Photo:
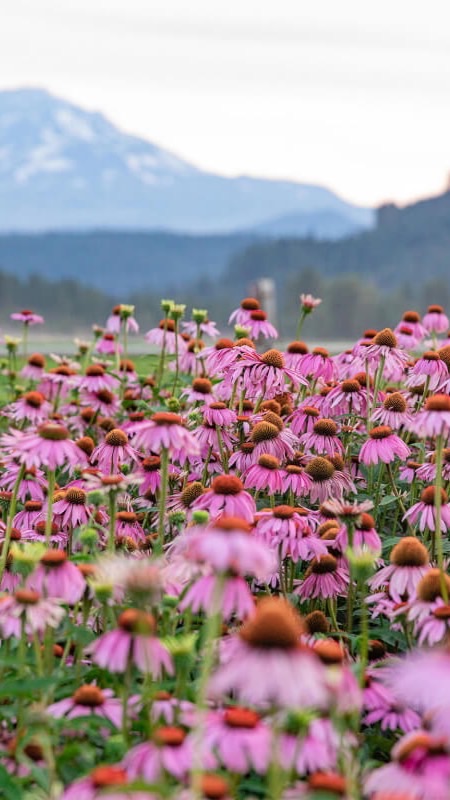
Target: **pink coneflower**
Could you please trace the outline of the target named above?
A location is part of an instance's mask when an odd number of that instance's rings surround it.
[[[411,352],[417,349],[421,341],[414,334],[414,328],[408,324],[404,323],[394,329],[394,333],[397,339],[398,346],[406,351]]]
[[[43,376],[41,382],[37,385],[37,390],[43,394],[49,401],[55,402],[63,399],[67,396],[74,385],[76,373],[71,368],[66,365],[62,365],[48,370]]]
[[[117,339],[115,334],[107,332],[106,331],[96,345],[95,350],[98,354],[99,353],[106,355],[115,355],[123,352],[123,348]]]
[[[21,631],[21,620],[24,619],[25,631],[28,635],[43,634],[47,626],[54,628],[58,627],[65,615],[65,611],[55,599],[42,597],[38,592],[27,588],[15,590],[14,595],[2,598],[0,605],[0,627],[3,637],[8,638],[12,636],[19,638]]]
[[[206,367],[207,375],[214,376],[220,374],[231,364],[235,362],[238,356],[238,351],[235,347],[233,340],[226,338],[220,338],[213,346],[204,348],[201,355]]]
[[[195,337],[198,335],[198,331],[203,335],[212,338],[216,338],[220,336],[220,331],[218,330],[215,322],[211,321],[206,316],[202,321],[197,323],[195,320],[182,322],[182,329],[191,337]]]
[[[46,419],[47,419],[52,410],[51,404],[45,400],[44,396],[40,392],[34,391],[30,391],[25,394],[16,401],[8,406],[4,410],[14,421],[19,422],[24,420],[33,424],[38,425]]]
[[[205,529],[201,528],[198,532],[191,532],[183,541],[183,556],[189,560],[201,564],[207,564],[216,572],[237,574],[254,577],[259,580],[265,580],[274,568],[274,556],[267,546],[252,535],[248,520],[225,514],[218,519]]]
[[[375,409],[372,415],[372,421],[378,423],[382,426],[388,426],[394,429],[398,429],[409,424],[412,419],[412,414],[408,407],[406,400],[400,392],[392,392],[385,398],[381,407]]]
[[[137,452],[128,442],[128,436],[122,429],[115,428],[106,435],[104,442],[97,446],[92,453],[91,458],[91,463],[95,464],[101,471],[113,474],[120,472],[120,467],[124,464],[128,464],[139,461],[139,456]]]
[[[284,361],[282,353],[275,349],[270,349],[261,355],[247,346],[242,348],[241,356],[234,364],[229,367],[229,378],[233,383],[242,378],[243,385],[247,399],[259,398],[263,394],[265,399],[270,399],[284,392],[286,388],[286,380],[291,381],[294,387],[301,385],[307,385],[306,379],[298,373],[286,367]]]
[[[231,426],[237,422],[237,416],[235,412],[227,407],[225,403],[221,402],[213,402],[204,407],[202,410],[202,414],[204,421],[210,425],[217,425],[221,428]]]
[[[369,439],[362,445],[359,455],[359,461],[367,466],[378,464],[380,461],[384,463],[391,463],[397,457],[403,460],[407,458],[411,452],[409,448],[401,438],[393,433],[392,429],[387,425],[383,425],[372,428],[369,432]]]
[[[434,391],[438,390],[449,376],[447,366],[436,351],[426,351],[416,362],[410,371],[404,385],[412,387],[427,385],[429,390]]]
[[[212,425],[205,422],[194,430],[193,434],[200,446],[204,456],[212,448],[212,455],[220,452],[221,447],[228,452],[232,452],[236,439],[228,431],[214,424]]]
[[[193,504],[193,509],[199,509],[208,511],[212,519],[216,519],[220,516],[240,517],[248,522],[253,522],[254,517],[256,510],[256,505],[251,495],[244,490],[244,486],[242,482],[237,476],[227,475],[215,477],[211,485],[211,489],[197,498]]]
[[[367,361],[374,367],[378,367],[383,362],[387,374],[396,370],[403,370],[409,359],[409,355],[405,351],[398,348],[397,338],[390,328],[386,328],[376,334],[369,346],[364,349],[363,357]]]
[[[46,520],[42,518],[34,522],[34,527],[30,530],[22,532],[22,539],[39,542],[46,544]],[[68,533],[61,531],[58,525],[53,520],[52,522],[50,532],[49,544],[58,548],[63,549],[66,547],[68,540]]]
[[[256,461],[261,455],[273,455],[281,461],[285,459],[292,459],[294,455],[294,447],[297,442],[295,435],[288,429],[284,425],[283,421],[278,415],[268,412],[265,416],[263,421],[256,423],[251,430],[250,439],[255,446],[253,453],[253,457]]]
[[[418,462],[409,460],[404,464],[399,466],[399,479],[406,482],[410,484],[418,477],[417,473],[419,469],[422,465]]]
[[[369,513],[362,513],[359,519],[356,523],[353,533],[353,545],[355,549],[360,549],[367,548],[375,553],[381,553],[382,549],[382,542],[380,537],[375,528],[375,520]],[[348,538],[348,533],[347,526],[342,525],[336,538],[336,543],[342,552],[345,552],[349,545]]]
[[[408,427],[420,436],[431,437],[442,435],[448,436],[450,429],[450,396],[442,394],[435,394],[427,399],[423,410],[417,413]]]
[[[10,316],[11,319],[15,321],[19,321],[28,326],[32,326],[36,324],[44,324],[44,318],[30,310],[26,309],[19,312],[12,313]]]
[[[185,350],[179,357],[179,371],[189,375],[198,373],[200,361],[204,363],[205,358],[203,352],[206,349],[203,341],[199,339],[192,339],[186,343],[188,344]],[[170,361],[167,368],[173,371],[177,370],[175,361]],[[211,378],[215,374],[207,370],[207,371]]]
[[[309,433],[313,431],[314,424],[317,422],[321,415],[320,410],[314,406],[304,405],[296,409],[287,419],[291,426],[292,431],[298,436],[302,434]]]
[[[304,580],[300,584],[293,592],[304,600],[310,598],[319,598],[323,599],[330,598],[335,598],[346,594],[349,581],[349,577],[348,572],[338,565],[338,561],[334,556],[327,554],[314,559],[306,571]]]
[[[321,347],[316,347],[308,354],[303,357],[300,367],[302,375],[316,381],[321,377],[325,383],[332,380],[336,377],[336,367],[327,350]]]
[[[120,405],[119,400],[116,394],[108,389],[102,389],[96,392],[90,392],[82,393],[81,398],[81,404],[88,407],[88,409],[107,417],[113,417],[119,410]],[[88,410],[83,408],[81,415],[83,419],[83,412]]]
[[[159,326],[148,331],[144,336],[145,340],[161,348],[164,347],[166,354],[175,354],[177,347],[180,354],[184,352],[187,346],[182,336],[176,332],[176,328],[174,320],[166,318],[160,321]]]
[[[312,481],[310,477],[307,473],[304,468],[296,464],[289,464],[285,467],[282,479],[282,493],[292,493],[293,497],[302,497],[308,495],[311,489]]]
[[[311,313],[313,309],[322,303],[322,298],[315,298],[312,294],[308,293],[302,293],[300,296],[300,301],[303,311],[307,313]]]
[[[179,608],[182,613],[189,608],[195,615],[201,611],[209,615],[220,614],[221,618],[226,622],[232,619],[243,620],[250,616],[254,610],[254,600],[246,581],[241,576],[226,576],[223,580],[215,575],[205,575],[198,578],[190,587],[179,604]]]
[[[126,770],[120,766],[107,765],[97,767],[86,777],[76,781],[66,788],[58,800],[103,800],[147,800],[156,800],[156,796],[146,790],[131,790],[129,780]]]
[[[79,569],[69,561],[65,552],[61,550],[47,550],[41,558],[39,566],[31,573],[26,582],[27,588],[37,591],[45,597],[56,598],[70,605],[75,605],[82,597],[86,588],[86,582]]]
[[[122,719],[122,701],[114,696],[112,689],[100,689],[96,684],[84,684],[77,689],[72,696],[63,699],[47,707],[46,712],[53,717],[57,718],[76,719],[77,717],[94,716],[102,717],[108,720],[117,728],[121,727]]]
[[[358,380],[354,378],[344,380],[339,384],[331,389],[326,398],[326,406],[328,413],[340,416],[345,415],[352,415],[365,416],[367,412],[367,406],[368,400],[366,388],[361,386]]]
[[[191,432],[185,427],[183,419],[180,415],[168,412],[158,412],[153,415],[151,419],[144,424],[142,424],[136,434],[135,441],[136,447],[145,451],[150,451],[154,453],[160,453],[162,449],[167,449],[171,454],[175,451],[180,451],[186,456],[196,456],[200,455],[200,448],[199,444]]]
[[[418,584],[429,568],[429,556],[426,547],[415,537],[409,536],[401,539],[393,548],[390,555],[390,565],[379,570],[373,577],[368,580],[368,584],[372,590],[376,590],[388,584],[388,593],[395,602],[401,603],[406,597],[410,598],[415,595]]]
[[[104,367],[100,364],[92,364],[87,367],[84,375],[80,376],[77,380],[79,390],[91,393],[96,393],[105,390],[114,391],[120,382],[115,378],[107,373]]]
[[[289,709],[302,708],[320,708],[327,704],[328,696],[323,665],[310,649],[301,647],[299,641],[304,629],[302,619],[287,602],[279,598],[267,597],[259,602],[253,615],[232,639],[229,659],[222,663],[210,681],[209,692],[211,697],[216,698],[233,692],[239,702],[258,707],[272,706]]]
[[[245,324],[245,328],[249,329],[249,334],[251,338],[256,340],[261,336],[266,339],[274,339],[278,338],[278,330],[267,320],[267,313],[261,309],[256,309],[251,311],[250,311],[248,319]]]
[[[379,723],[382,731],[390,730],[395,731],[399,729],[406,733],[419,728],[421,723],[421,718],[419,714],[407,705],[400,702],[394,693],[387,684],[384,673],[389,674],[389,670],[380,668],[367,670],[365,677],[365,685],[363,695],[363,708],[365,712],[363,719],[364,724],[368,726]]]
[[[309,352],[308,346],[303,341],[293,341],[287,346],[286,350],[283,354],[285,363],[287,367],[301,373],[301,365],[303,357]]]
[[[420,497],[420,501],[414,504],[404,515],[404,519],[408,520],[413,525],[418,524],[419,530],[423,532],[427,528],[432,531],[436,531],[436,512],[435,508],[436,498],[436,488],[433,486],[429,486],[422,491]],[[450,528],[450,506],[447,493],[441,488],[441,520],[440,529],[443,534]]]
[[[318,420],[314,423],[312,432],[303,434],[300,438],[300,443],[306,451],[312,451],[318,454],[332,455],[335,453],[344,453],[344,446],[338,437],[338,425],[331,419],[323,418]]]
[[[233,773],[245,775],[252,770],[262,775],[266,773],[271,762],[273,733],[271,729],[254,710],[235,706],[217,711],[212,711],[208,714],[203,744],[208,755],[215,763],[216,768],[221,766]]]
[[[119,334],[121,330],[122,322],[125,323],[127,332],[139,333],[139,326],[133,315],[134,307],[122,304],[119,304],[113,307],[111,315],[108,318],[106,324],[106,330],[112,333]]]
[[[13,520],[13,526],[21,530],[28,530],[34,527],[35,523],[43,518],[43,502],[39,500],[27,500],[24,505],[24,509],[16,514]]]
[[[161,727],[154,731],[153,740],[139,744],[130,750],[126,755],[123,761],[124,767],[132,780],[143,780],[151,784],[158,783],[166,772],[180,781],[185,780],[192,767],[193,755],[193,748],[191,739],[181,727]]]
[[[300,560],[307,561],[328,554],[327,545],[313,533],[316,523],[314,517],[304,509],[294,507],[287,505],[279,505],[269,511],[259,512],[257,516],[257,533],[267,544],[277,549],[282,558],[290,557],[295,563]]]
[[[355,492],[356,490],[350,476],[342,470],[336,468],[330,459],[319,456],[312,458],[306,467],[305,471],[311,479],[310,496],[311,502],[317,502],[321,503],[330,498],[341,498],[345,492]]]
[[[171,676],[174,671],[172,660],[168,651],[155,636],[155,621],[151,614],[135,609],[127,609],[120,614],[118,621],[118,629],[104,633],[89,646],[86,652],[91,655],[93,662],[111,672],[125,673],[130,659],[135,666],[143,672],[152,674],[154,680],[159,680],[164,671]]]
[[[450,606],[439,596],[433,603],[429,604],[429,612],[427,616],[423,615],[420,616],[414,629],[414,633],[420,646],[427,645],[431,647],[447,640],[450,629]]]
[[[258,462],[250,466],[243,475],[244,488],[249,489],[255,489],[258,491],[267,491],[268,495],[274,495],[282,492],[283,482],[282,484],[283,473],[280,469],[280,464],[279,459],[272,455],[264,454],[258,458]]]
[[[139,485],[139,494],[143,496],[150,492],[154,495],[160,489],[161,481],[161,474],[160,470],[161,464],[161,460],[159,456],[149,456],[141,461],[139,468],[133,474]]]
[[[447,718],[450,701],[450,684],[449,680],[450,670],[450,652],[447,646],[430,650],[422,650],[416,649],[393,665],[388,675],[389,686],[401,702],[414,707],[419,713],[426,714],[430,712],[435,712],[441,709],[445,711]]]
[[[129,539],[136,545],[146,540],[146,535],[138,520],[138,516],[135,512],[122,510],[117,512],[116,519],[116,539],[119,540],[123,539],[127,540]]]
[[[191,404],[198,403],[202,405],[209,405],[216,402],[216,398],[213,393],[213,388],[212,383],[208,378],[198,377],[192,381],[191,387],[188,387],[182,391],[181,396],[187,400]]]
[[[403,313],[402,320],[393,332],[397,334],[397,329],[401,327],[402,324],[407,324],[412,331],[412,333],[415,339],[420,342],[426,335],[427,331],[426,330],[421,322],[421,318],[419,313],[413,310],[409,310]]]
[[[254,452],[255,448],[255,443],[251,442],[244,442],[240,443],[234,453],[230,456],[229,463],[229,467],[237,470],[238,472],[243,473],[252,466],[255,462]]]
[[[55,470],[59,467],[75,467],[86,463],[86,456],[69,437],[69,431],[62,425],[51,422],[40,425],[36,432],[26,433],[17,444],[17,457],[29,467],[39,467],[44,466],[51,470]]]
[[[443,334],[449,329],[449,320],[446,314],[445,314],[442,306],[434,304],[429,306],[425,315],[422,321],[423,326],[428,333]]]
[[[316,718],[311,721],[306,734],[300,738],[298,734],[292,733],[283,733],[280,742],[280,760],[283,768],[289,771],[294,771],[298,776],[319,771],[330,770],[336,766],[339,747],[339,737],[330,720],[323,718]]]
[[[191,718],[196,708],[194,704],[186,700],[181,700],[164,690],[160,690],[154,695],[151,712],[152,720],[156,722],[163,722],[170,727],[175,724],[178,719],[183,724],[188,724],[186,719]]]
[[[250,297],[246,297],[240,302],[240,307],[234,310],[231,314],[228,321],[229,324],[234,323],[243,327],[248,327],[247,325],[249,318],[251,312],[260,309],[260,303],[256,298]]]
[[[45,361],[45,357],[39,353],[33,353],[27,358],[27,362],[20,372],[21,377],[23,377],[33,381],[39,381],[45,371],[46,362]]]
[[[372,798],[375,792],[391,791],[394,785],[397,792],[404,792],[414,800],[447,800],[450,777],[450,758],[448,752],[448,744],[445,737],[433,735],[429,732],[424,730],[417,730],[407,734],[395,744],[392,750],[392,762],[370,772],[364,784],[365,793]]]
[[[87,494],[81,487],[72,487],[67,489],[62,498],[54,503],[53,508],[54,520],[61,530],[69,530],[88,523],[91,515],[91,510],[87,504]]]

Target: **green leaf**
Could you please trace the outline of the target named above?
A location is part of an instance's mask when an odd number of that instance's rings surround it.
[[[0,765],[0,797],[4,798],[4,800],[22,800],[23,796],[22,788],[14,781],[12,779],[4,767]]]
[[[379,503],[379,506],[385,507],[390,505],[396,502],[398,498],[394,495],[390,494],[383,497]]]

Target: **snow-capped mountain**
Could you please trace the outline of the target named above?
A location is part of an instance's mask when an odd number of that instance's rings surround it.
[[[253,229],[270,234],[270,221],[286,217],[288,222],[283,225],[283,235],[302,235],[306,232],[321,237],[328,235],[330,216],[333,220],[331,239],[370,226],[374,223],[374,211],[346,203],[327,189],[285,181],[274,181],[246,177],[226,178],[202,171],[152,143],[120,131],[101,114],[89,112],[39,89],[0,91],[0,231],[82,230],[98,228],[138,229],[143,230],[161,229],[194,233],[213,233]]]

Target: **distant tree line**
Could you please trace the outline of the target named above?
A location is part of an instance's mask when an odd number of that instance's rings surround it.
[[[278,288],[278,324],[282,338],[293,338],[299,311],[299,296],[301,292],[309,292],[323,299],[323,304],[309,317],[305,334],[309,339],[356,339],[368,327],[380,328],[396,324],[405,309],[414,308],[423,313],[429,303],[439,302],[450,311],[450,283],[444,279],[430,279],[421,286],[411,282],[392,289],[383,289],[355,274],[345,274],[330,278],[322,275],[319,270],[311,267],[289,276]],[[12,330],[7,319],[13,310],[31,308],[45,317],[47,330],[62,332],[87,332],[93,323],[103,325],[114,304],[118,302],[130,302],[136,306],[136,314],[143,332],[160,321],[160,296],[157,292],[123,295],[114,297],[73,280],[50,281],[38,276],[32,276],[22,281],[14,276],[0,271],[0,308],[2,333]],[[185,291],[164,292],[164,295],[187,304],[187,314],[193,306],[208,308],[209,315],[225,330],[230,311],[237,305],[246,288],[238,293],[235,287],[217,283],[210,279],[198,281]]]

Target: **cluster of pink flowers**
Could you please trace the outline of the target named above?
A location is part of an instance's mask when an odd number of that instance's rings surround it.
[[[301,296],[296,341],[276,348],[277,331],[256,299],[247,296],[229,318],[237,331],[224,338],[203,309],[193,309],[192,320],[183,320],[185,307],[164,299],[160,323],[144,335],[157,358],[130,360],[128,335],[139,333],[133,307],[121,303],[72,360],[25,353],[19,371],[6,368],[0,455],[0,667],[3,677],[0,780],[9,796],[46,796],[63,800],[150,800],[154,798],[342,798],[368,800],[450,800],[450,728],[447,711],[450,694],[450,576],[448,570],[450,515],[450,347],[444,338],[450,323],[440,306],[430,306],[424,317],[409,310],[393,329],[369,330],[343,354],[300,342],[300,329],[321,301],[307,294]],[[11,315],[26,331],[44,320],[29,310]]]

